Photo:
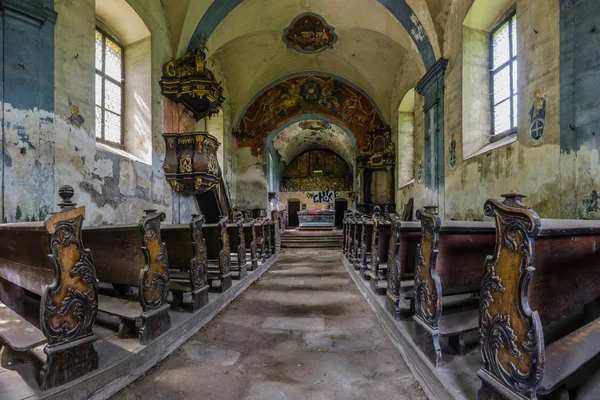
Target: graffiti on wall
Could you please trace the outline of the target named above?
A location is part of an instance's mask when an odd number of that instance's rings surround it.
[[[312,198],[313,203],[319,204],[320,203],[328,203],[332,202],[336,199],[340,198],[339,192],[335,191],[325,190],[326,191],[321,191],[310,195]]]

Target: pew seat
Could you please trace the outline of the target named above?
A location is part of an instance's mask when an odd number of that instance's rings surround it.
[[[138,303],[140,302],[98,294],[98,310],[102,312],[119,318],[120,322],[118,333],[119,338],[128,338],[137,337],[138,335],[135,328],[136,321],[141,318],[143,311],[142,306]]]
[[[464,334],[477,330],[478,326],[478,310],[469,310],[445,315],[440,321],[439,330],[440,336],[447,337],[450,345],[458,354],[463,355],[465,354]]]
[[[0,321],[3,321],[0,325],[0,346],[1,350],[0,361],[0,366],[5,367],[12,365],[18,359],[24,359],[24,353],[46,343],[47,340],[42,331],[37,328],[7,306],[0,302]]]
[[[546,346],[545,353],[545,368],[543,378],[537,392],[543,395],[553,392],[568,380],[573,375],[584,366],[592,362],[600,353],[600,317],[575,331],[557,340]]]

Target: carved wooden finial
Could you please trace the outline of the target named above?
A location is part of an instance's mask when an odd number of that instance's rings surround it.
[[[438,206],[436,205],[428,205],[423,207],[428,213],[436,215],[438,214]]]
[[[508,205],[530,208],[529,206],[524,206],[526,205],[522,204],[522,200],[526,197],[528,197],[526,195],[513,190],[509,193],[501,194],[501,196],[505,199],[504,203]]]
[[[59,188],[58,193],[62,200],[58,205],[61,209],[70,208],[76,207],[76,203],[72,202],[71,200],[74,195],[74,190],[72,186],[68,185],[64,185]]]

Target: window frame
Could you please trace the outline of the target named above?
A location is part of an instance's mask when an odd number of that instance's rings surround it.
[[[513,134],[516,134],[518,129],[518,122],[514,113],[514,100],[518,93],[518,88],[514,88],[514,61],[518,62],[518,54],[513,47],[512,19],[515,18],[516,25],[516,7],[507,12],[489,33],[489,67],[490,75],[489,79],[490,85],[490,100],[491,122],[491,129],[490,142],[495,142]],[[508,25],[509,59],[494,69],[494,49],[493,45],[494,39],[494,34],[498,32],[507,22]],[[499,103],[495,104],[494,99],[494,78],[497,73],[508,67],[509,69],[510,91],[509,97]],[[511,127],[507,130],[498,133],[494,133],[495,129],[495,107],[507,101],[510,103],[510,123]],[[519,30],[517,25],[515,31]]]
[[[110,34],[96,24],[95,31],[101,32],[102,38],[102,70],[99,70],[95,65],[95,74],[99,74],[102,78],[101,93],[101,103],[100,107],[102,111],[101,133],[99,137],[97,131],[95,137],[98,142],[124,150],[125,146],[125,138],[124,131],[125,125],[124,120],[125,86],[125,47],[117,38]],[[105,81],[108,80],[121,88],[121,104],[119,117],[121,122],[120,142],[118,143],[105,139],[105,112],[111,112],[116,115],[117,114],[107,109],[105,105]],[[115,79],[106,74],[106,40],[107,38],[121,48],[121,81]],[[99,106],[94,102],[95,108]]]

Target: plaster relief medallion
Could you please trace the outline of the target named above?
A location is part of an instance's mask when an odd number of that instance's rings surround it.
[[[450,165],[453,169],[456,165],[456,141],[453,133],[451,136],[450,148],[449,151],[450,155],[449,160]]]
[[[284,30],[283,40],[287,45],[288,48],[292,48],[303,53],[319,53],[329,48],[333,48],[333,44],[337,41],[337,36],[334,32],[334,28],[328,25],[322,17],[316,14],[310,13],[304,13],[295,18],[289,27]]]
[[[546,96],[543,94],[541,89],[537,89],[534,93],[532,106],[530,112],[530,131],[531,137],[535,140],[540,140],[543,136],[545,132],[546,125],[546,103],[547,105]]]

